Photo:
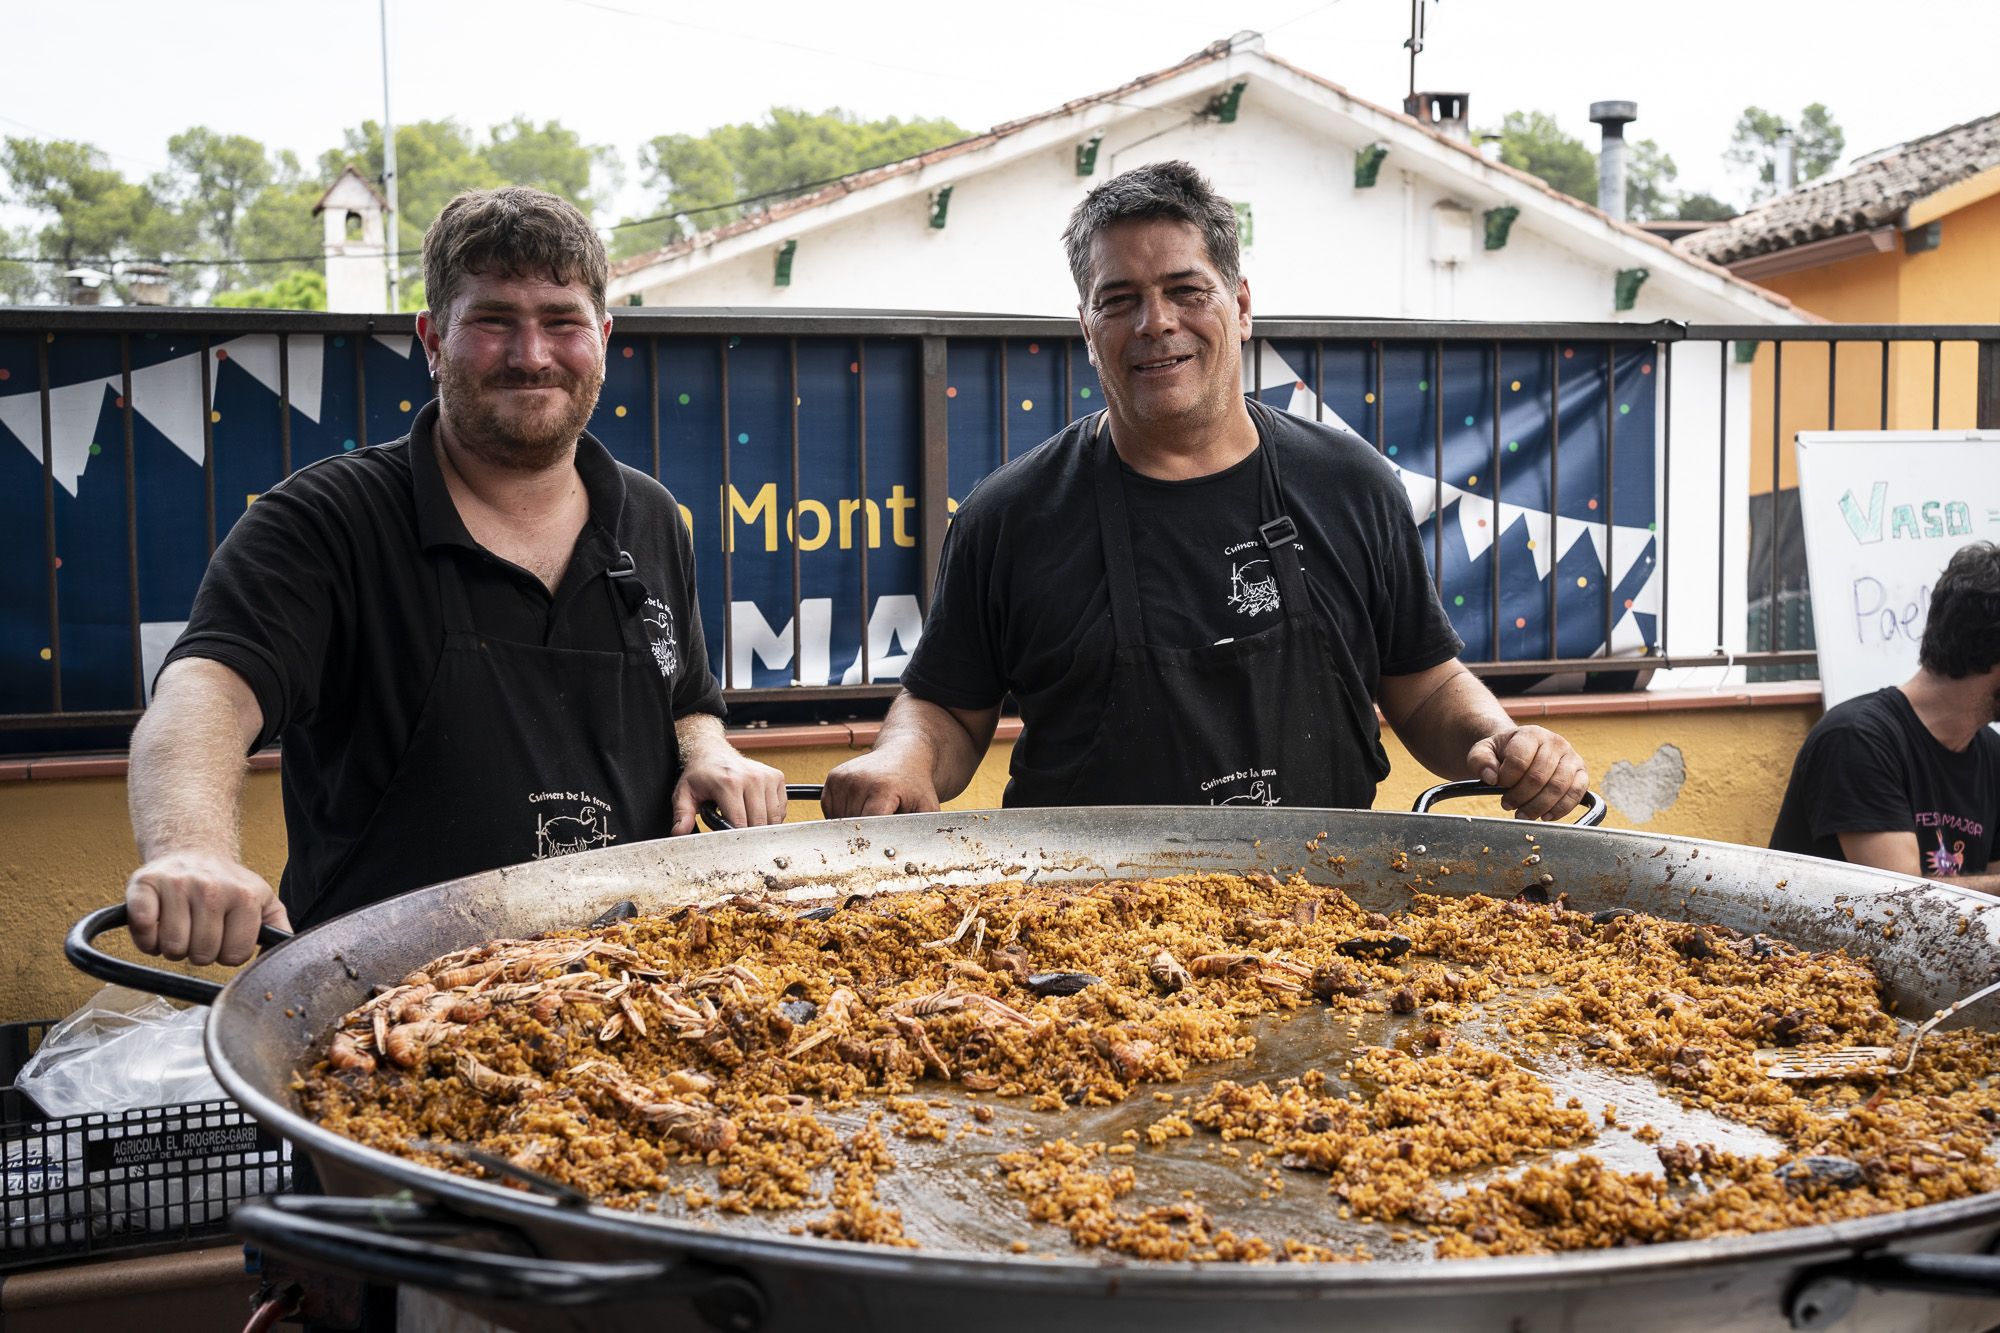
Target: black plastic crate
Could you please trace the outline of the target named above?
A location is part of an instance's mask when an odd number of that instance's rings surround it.
[[[106,1252],[162,1247],[229,1233],[229,1215],[242,1199],[282,1191],[290,1177],[282,1146],[229,1099],[120,1112],[48,1117],[12,1084],[20,1068],[53,1022],[0,1024],[0,1271]]]

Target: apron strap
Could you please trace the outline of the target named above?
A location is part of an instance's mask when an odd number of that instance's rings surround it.
[[[1254,399],[1248,399],[1250,408],[1259,428],[1260,449],[1264,456],[1264,510],[1277,516],[1260,523],[1259,536],[1272,561],[1287,619],[1303,629],[1311,618],[1303,568],[1296,546],[1298,534],[1296,525],[1285,507],[1277,457],[1273,410]]]
[[[1116,644],[1120,647],[1137,647],[1145,642],[1142,608],[1139,595],[1121,467],[1108,427],[1108,412],[1099,412],[1096,428],[1090,432],[1091,446],[1097,456],[1093,467],[1100,530]]]
[[[650,655],[650,650],[640,625],[651,591],[644,582],[629,551],[620,548],[612,564],[606,571],[605,583],[613,604],[614,618],[620,626],[621,639],[627,650]]]

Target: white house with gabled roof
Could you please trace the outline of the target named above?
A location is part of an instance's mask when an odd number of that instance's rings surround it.
[[[745,307],[860,308],[1070,315],[1077,301],[1058,243],[1067,214],[1090,187],[1134,165],[1177,157],[1193,162],[1238,206],[1244,223],[1244,267],[1258,312],[1311,317],[1773,323],[1800,321],[1790,303],[1480,153],[1468,142],[1464,98],[1453,116],[1432,123],[1374,104],[1267,52],[1257,34],[1238,34],[1170,67],[954,144],[863,173],[615,266],[610,291],[614,304]],[[1619,304],[1620,273],[1627,277],[1629,307]]]

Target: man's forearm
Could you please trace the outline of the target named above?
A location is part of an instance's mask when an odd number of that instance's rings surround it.
[[[194,852],[234,859],[239,855],[239,804],[246,770],[244,720],[235,687],[248,691],[227,667],[193,658],[175,664],[132,734],[128,783],[129,811],[141,860],[150,860],[174,852]]]
[[[873,748],[878,753],[905,759],[927,770],[940,801],[951,800],[964,790],[979,767],[999,710],[972,715],[970,724],[953,711],[905,693],[891,705]],[[974,736],[973,728],[983,726],[984,736]]]
[[[1394,723],[1399,738],[1418,760],[1433,772],[1450,780],[1480,776],[1468,770],[1468,752],[1477,741],[1510,729],[1515,724],[1486,687],[1471,673],[1462,669],[1439,683],[1428,696],[1417,702],[1400,724]]]
[[[674,724],[679,754],[683,767],[697,763],[702,755],[716,745],[729,746],[722,719],[710,713],[690,713],[676,718]]]

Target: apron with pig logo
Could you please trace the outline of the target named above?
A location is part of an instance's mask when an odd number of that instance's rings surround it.
[[[364,832],[325,884],[288,884],[292,919],[300,929],[408,890],[492,868],[668,835],[672,820],[671,797],[681,773],[670,702],[670,684],[647,620],[650,598],[627,552],[602,578],[616,609],[623,646],[617,651],[559,648],[500,640],[478,634],[456,558],[449,551],[434,555],[445,632],[439,663],[412,737]]]

